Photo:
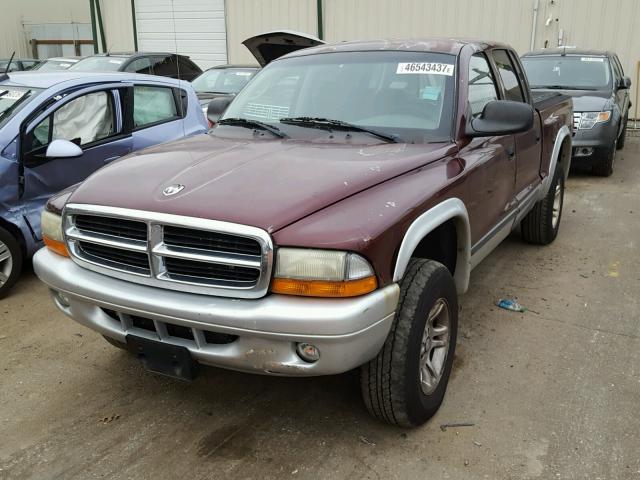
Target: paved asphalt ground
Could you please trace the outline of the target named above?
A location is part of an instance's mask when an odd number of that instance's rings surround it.
[[[630,138],[610,179],[578,174],[570,176],[559,239],[546,249],[523,244],[516,232],[473,272],[470,290],[462,299],[460,336],[453,374],[442,410],[422,428],[406,431],[378,423],[367,415],[361,402],[355,374],[313,379],[272,378],[208,369],[191,385],[147,374],[135,359],[109,345],[97,334],[78,326],[55,309],[44,286],[28,271],[10,296],[0,303],[0,478],[77,479],[102,478],[152,479],[270,478],[429,479],[640,479],[640,141]],[[497,309],[493,303],[501,296],[514,296],[531,311],[521,314]],[[474,425],[442,430],[440,424],[462,422]]]

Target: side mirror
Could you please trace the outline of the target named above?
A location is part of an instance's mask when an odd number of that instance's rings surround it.
[[[225,111],[231,102],[233,97],[227,96],[220,97],[212,99],[210,102],[207,109],[207,118],[212,125],[216,123]]]
[[[81,156],[83,154],[83,150],[79,146],[72,142],[67,140],[61,139],[56,139],[51,142],[48,146],[46,150],[45,156],[47,159],[64,158],[73,158]]]
[[[632,83],[630,78],[627,75],[620,80],[618,87],[618,89],[628,89],[630,88]]]
[[[481,115],[470,120],[465,131],[468,137],[482,137],[498,135],[507,135],[527,131],[533,127],[534,110],[532,106],[526,103],[506,100],[496,100],[486,104]]]

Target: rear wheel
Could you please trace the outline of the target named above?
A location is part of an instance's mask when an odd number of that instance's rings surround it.
[[[421,425],[434,415],[443,401],[453,362],[457,332],[457,294],[454,281],[447,268],[437,262],[421,259],[412,259],[401,285],[400,301],[394,322],[385,343],[377,357],[361,368],[361,385],[363,398],[369,412],[382,421],[401,426],[412,427]]]
[[[529,243],[544,245],[551,243],[556,238],[559,228],[562,213],[565,183],[563,169],[558,167],[555,173],[548,192],[544,198],[536,203],[532,209],[521,222],[521,231],[523,239]]]
[[[22,270],[23,258],[22,251],[18,242],[12,234],[0,226],[0,298],[6,294],[16,282]]]

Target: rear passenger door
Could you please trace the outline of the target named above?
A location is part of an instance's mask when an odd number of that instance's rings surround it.
[[[541,181],[540,173],[541,159],[541,128],[537,113],[534,111],[534,128],[515,135],[515,155],[513,159],[516,165],[515,193],[518,201],[523,200]],[[519,61],[512,51],[504,49],[493,49],[491,55],[500,81],[503,99],[519,102],[528,103],[532,102],[529,96],[529,89],[525,82],[525,76]]]
[[[132,104],[128,111],[132,117],[133,133],[133,150],[135,150],[181,138],[184,136],[184,118],[187,114],[187,94],[182,89],[166,85],[135,83],[133,89]]]
[[[515,163],[509,154],[514,150],[514,135],[501,135],[499,136],[474,138],[460,150],[459,155],[465,162],[468,173],[469,200],[467,207],[471,221],[471,232],[472,242],[479,246],[492,236],[492,230],[503,223],[514,206]],[[496,78],[484,53],[476,53],[471,57],[468,68],[468,113],[472,118],[481,115],[486,104],[499,98]]]

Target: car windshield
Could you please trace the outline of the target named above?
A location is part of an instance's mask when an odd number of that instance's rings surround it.
[[[236,94],[242,89],[256,72],[256,69],[244,68],[217,68],[206,71],[192,81],[192,85],[197,93],[213,93]]]
[[[41,72],[46,71],[60,71],[69,69],[76,62],[72,61],[60,60],[48,60],[43,62],[33,69]]]
[[[342,52],[294,57],[275,61],[263,69],[238,95],[226,111],[223,118],[256,120],[276,126],[294,139],[298,129],[313,126],[300,120],[318,119],[343,122],[368,129],[412,143],[444,141],[451,138],[456,58],[452,55],[422,52],[370,51],[364,52]]]
[[[88,72],[98,72],[119,71],[127,59],[125,57],[105,56],[97,56],[95,57],[89,57],[82,60],[71,66],[69,70]]]
[[[607,58],[602,56],[572,55],[543,55],[524,57],[522,60],[531,88],[545,88],[582,89],[591,90],[604,89],[611,86],[611,72]]]
[[[10,118],[14,115],[42,90],[34,88],[7,86],[0,85],[0,127],[3,127]]]

